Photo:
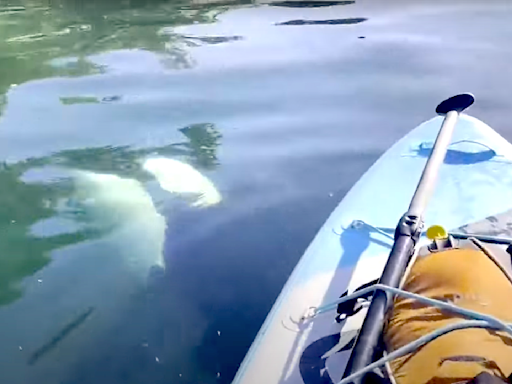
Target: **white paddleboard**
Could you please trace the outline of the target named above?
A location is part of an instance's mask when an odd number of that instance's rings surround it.
[[[401,216],[406,212],[443,119],[437,117],[418,126],[386,152],[355,185],[333,212],[310,245],[293,272],[268,316],[243,362],[234,380],[238,384],[275,384],[280,383],[331,384],[340,380],[350,351],[351,341],[357,333],[365,317],[365,308],[342,323],[335,322],[336,311],[323,314],[303,324],[299,321],[309,308],[322,306],[334,301],[347,291],[351,293],[360,286],[380,277],[391,248],[393,232]],[[462,114],[457,124],[445,161],[441,168],[435,192],[425,215],[425,227],[437,224],[449,229],[463,227],[509,210],[512,206],[512,145],[487,125],[472,117]]]

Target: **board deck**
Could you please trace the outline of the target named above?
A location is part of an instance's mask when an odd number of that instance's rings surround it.
[[[397,223],[407,208],[442,122],[442,118],[437,117],[417,127],[388,150],[361,178],[332,213],[302,257],[273,307],[236,375],[234,384],[281,383],[330,384],[339,380],[343,372],[353,339],[364,320],[365,309],[341,323],[334,322],[335,312],[320,315],[308,323],[300,323],[300,318],[311,307],[319,307],[335,300],[346,291],[352,292],[362,285],[380,277],[392,245],[392,234]],[[512,209],[512,145],[484,123],[472,117],[462,114],[458,122],[445,160],[440,172],[437,187],[425,215],[426,226],[438,224],[450,229],[461,228],[469,233],[475,229],[489,234],[510,235],[512,216],[495,216]]]

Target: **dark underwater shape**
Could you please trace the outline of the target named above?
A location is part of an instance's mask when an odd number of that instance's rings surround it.
[[[34,364],[42,357],[47,353],[57,346],[59,342],[66,338],[71,332],[87,320],[94,310],[95,309],[91,307],[81,314],[68,324],[57,334],[48,342],[31,354],[27,362],[30,366]]]
[[[367,20],[367,18],[348,18],[344,19],[339,19],[317,20],[293,20],[281,23],[276,23],[276,25],[344,25],[357,24],[363,22]]]
[[[308,8],[325,7],[339,5],[347,5],[354,4],[356,1],[282,1],[278,2],[269,3],[269,5],[281,7],[304,8]]]
[[[232,36],[184,36],[186,35],[182,36],[184,39],[196,41],[207,44],[215,44],[226,43],[226,42],[242,40],[244,38],[241,36],[236,36],[238,35]]]

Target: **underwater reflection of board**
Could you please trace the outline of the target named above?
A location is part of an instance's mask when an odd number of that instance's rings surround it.
[[[304,324],[298,321],[310,307],[317,307],[334,301],[347,291],[351,293],[360,287],[380,277],[393,243],[392,234],[400,218],[406,211],[442,122],[442,117],[437,117],[418,126],[387,151],[363,176],[332,213],[304,254],[273,307],[243,362],[234,380],[237,384],[268,383],[317,383],[328,384],[339,381],[346,365],[350,349],[368,310],[364,304],[345,320],[338,323],[334,321],[335,312],[325,313]],[[449,229],[463,227],[508,210],[512,207],[512,145],[487,125],[472,117],[462,114],[456,126],[446,159],[440,170],[436,189],[425,214],[425,225],[439,224]]]

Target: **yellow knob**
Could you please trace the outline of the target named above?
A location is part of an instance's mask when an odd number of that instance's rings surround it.
[[[430,227],[429,227],[426,232],[427,237],[431,240],[442,239],[444,239],[448,237],[448,235],[446,231],[442,226],[438,225],[434,225]]]

